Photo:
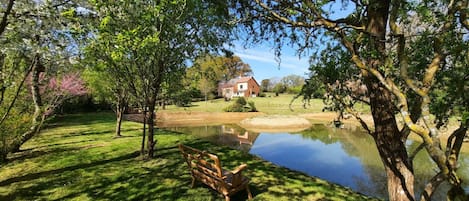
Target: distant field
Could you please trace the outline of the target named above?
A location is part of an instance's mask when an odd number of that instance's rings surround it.
[[[278,96],[268,93],[266,97],[253,97],[246,99],[249,101],[253,101],[258,111],[268,114],[295,114],[310,113],[321,112],[324,107],[323,101],[320,99],[314,99],[310,100],[310,103],[306,105],[306,108],[303,107],[303,100],[301,97],[295,100],[290,107],[290,104],[293,99],[295,95],[291,94],[281,94]],[[212,100],[197,102],[193,102],[191,107],[182,107],[170,106],[166,108],[166,111],[188,111],[211,112],[223,112],[223,109],[233,103],[236,100],[234,99],[228,102],[223,99],[216,99]],[[369,111],[368,107],[360,106],[357,109],[364,112]]]

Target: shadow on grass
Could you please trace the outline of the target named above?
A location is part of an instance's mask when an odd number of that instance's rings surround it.
[[[36,149],[40,149],[52,147],[68,145],[81,144],[79,143],[90,142],[94,141],[96,140],[89,139],[87,140],[83,140],[68,142],[54,143],[38,146],[33,147],[25,149],[22,149],[18,152],[16,153],[28,152],[32,151]]]
[[[0,181],[0,186],[10,185],[11,184],[17,182],[28,181],[32,180],[49,175],[60,174],[66,171],[73,171],[73,170],[89,168],[95,166],[101,165],[112,162],[124,160],[131,158],[133,158],[139,155],[139,152],[134,152],[129,154],[120,156],[115,158],[99,161],[87,164],[81,164],[58,169],[41,172],[29,174],[22,176],[10,178],[2,181]]]
[[[198,183],[192,190],[190,186],[191,180],[189,170],[182,157],[176,144],[172,144],[158,148],[154,159],[146,161],[137,159],[138,152],[130,153],[109,159],[25,175],[0,181],[0,187],[17,184],[14,191],[7,195],[0,195],[0,200],[27,199],[25,200],[37,199],[60,200],[86,197],[92,200],[100,199],[113,200],[223,200],[222,196],[204,184]],[[209,151],[218,155],[222,162],[222,166],[227,169],[232,169],[243,163],[248,163],[248,169],[243,173],[251,178],[250,189],[256,200],[331,200],[337,199],[342,200],[367,200],[368,198],[357,194],[342,187],[319,180],[302,174],[278,167],[247,154],[224,147],[218,147],[208,142],[197,140],[181,142],[187,145]],[[247,195],[244,190],[232,196],[232,200],[247,200]],[[66,193],[51,197],[47,197],[47,192],[60,190]]]
[[[22,176],[15,176],[15,171],[6,171],[0,174],[3,178],[9,178],[0,181],[0,200],[160,200],[224,200],[221,195],[205,185],[198,183],[195,188],[191,188],[191,177],[187,166],[177,146],[180,143],[217,154],[222,162],[222,166],[226,169],[231,170],[243,163],[248,163],[248,169],[242,173],[251,178],[250,188],[255,200],[371,200],[371,199],[334,184],[329,183],[306,175],[273,165],[254,156],[226,147],[218,146],[206,141],[195,139],[189,135],[162,130],[158,130],[156,137],[158,141],[155,154],[155,159],[145,161],[141,160],[137,151],[141,138],[134,137],[121,140],[109,139],[105,128],[96,129],[92,127],[84,132],[99,137],[90,141],[79,134],[68,137],[75,142],[46,141],[51,139],[60,140],[61,133],[55,133],[50,136],[44,135],[44,139],[38,140],[32,149],[15,159],[16,163],[9,165],[8,169],[20,169]],[[247,195],[244,190],[231,197],[234,200],[247,200]],[[75,151],[89,146],[96,148],[92,150]],[[69,121],[75,122],[74,118],[67,117]],[[108,117],[107,123],[114,120]],[[64,124],[70,123],[65,120]]]
[[[23,161],[27,159],[32,159],[38,157],[44,157],[44,156],[49,154],[58,155],[61,153],[65,152],[69,152],[77,150],[80,150],[84,148],[89,148],[90,146],[88,145],[83,147],[79,147],[78,145],[75,147],[55,147],[55,146],[66,145],[72,145],[81,143],[86,142],[95,141],[93,140],[84,140],[84,141],[65,143],[60,144],[58,143],[54,146],[55,145],[51,145],[50,144],[51,148],[45,149],[41,149],[36,147],[23,150],[21,150],[8,158],[8,162],[19,161]],[[49,146],[44,146],[47,147]]]
[[[58,115],[53,119],[49,122],[45,128],[52,128],[64,126],[83,125],[95,124],[106,123],[112,123],[115,118],[115,114],[110,112],[100,112],[96,113],[82,113],[76,114]]]
[[[215,146],[206,142],[197,142],[185,144],[199,149],[206,150],[219,156],[223,167],[230,170],[243,163],[248,163],[248,168],[242,173],[251,178],[250,188],[254,197],[261,200],[358,200],[378,200],[357,193],[349,189],[339,185],[327,182],[323,180],[311,177],[305,174],[294,171],[274,165],[255,156],[234,150],[227,147],[219,146]],[[248,195],[242,191],[231,198],[235,200],[245,200]]]

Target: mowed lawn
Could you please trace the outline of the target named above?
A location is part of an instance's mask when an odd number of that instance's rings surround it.
[[[315,99],[311,100],[309,105],[305,108],[303,105],[302,97],[298,98],[290,104],[293,99],[296,96],[292,94],[279,94],[279,96],[273,96],[275,95],[267,92],[266,97],[250,97],[245,100],[254,102],[256,107],[258,111],[268,114],[295,114],[316,112],[320,112],[324,105],[321,99]],[[211,112],[223,112],[223,109],[234,103],[236,99],[231,99],[233,100],[227,102],[223,99],[216,99],[212,100],[196,102],[193,102],[191,107],[181,107],[171,106],[167,107],[166,111],[188,111]]]
[[[293,115],[307,113],[313,113],[320,112],[324,109],[324,104],[322,99],[312,99],[308,102],[304,102],[302,96],[292,101],[296,95],[290,94],[278,94],[280,95],[275,97],[273,93],[267,93],[265,97],[253,97],[247,98],[247,101],[251,101],[255,103],[257,110],[266,114],[276,114]],[[178,111],[186,111],[209,112],[223,112],[223,109],[234,103],[236,99],[232,99],[231,101],[226,101],[223,99],[214,99],[206,101],[195,102],[194,101],[190,107],[177,107],[173,105],[168,106],[165,111],[167,112]],[[355,109],[361,112],[368,112],[370,111],[368,106],[364,106],[358,103]]]
[[[133,122],[123,122],[123,138],[113,138],[114,120],[114,115],[109,113],[94,113],[90,114],[79,114],[57,117],[42,133],[31,140],[22,147],[22,151],[11,156],[10,162],[0,167],[0,200],[162,200],[223,200],[222,196],[215,191],[199,183],[194,189],[190,188],[191,179],[186,165],[177,147],[178,142],[217,154],[221,159],[224,167],[231,169],[242,163],[248,163],[248,168],[245,174],[252,179],[250,186],[255,200],[375,200],[337,185],[274,165],[251,155],[196,139],[189,135],[159,130],[156,137],[158,141],[155,160],[142,160],[139,156],[141,137],[141,125]],[[245,200],[247,195],[244,191],[234,196],[232,200]]]

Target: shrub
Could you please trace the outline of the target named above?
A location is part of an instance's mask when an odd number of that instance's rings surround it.
[[[254,102],[253,101],[250,101],[248,102],[250,109],[249,113],[250,112],[257,112],[257,109]]]
[[[257,112],[254,102],[251,101],[247,102],[244,97],[239,97],[236,102],[229,106],[225,108],[224,109],[225,112]],[[245,104],[242,104],[243,103]]]
[[[236,104],[237,102],[238,104],[243,106],[247,104],[247,102],[245,98],[244,97],[240,97],[236,100]]]
[[[235,102],[234,104],[230,105],[223,110],[226,112],[244,112],[244,106],[239,104],[240,103]]]

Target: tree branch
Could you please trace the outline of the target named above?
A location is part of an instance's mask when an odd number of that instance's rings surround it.
[[[413,160],[419,152],[425,148],[425,143],[423,143],[419,145],[409,156],[409,161],[413,161]]]
[[[459,16],[459,20],[463,27],[467,30],[469,30],[469,19],[467,19],[467,14],[468,14],[467,10],[468,6],[468,2],[467,0],[465,1],[460,1],[461,6],[458,6],[458,9],[460,13]]]
[[[351,24],[346,23],[350,20],[344,19],[340,19],[336,21],[331,20],[325,18],[320,15],[319,11],[317,11],[310,1],[305,3],[310,4],[309,8],[316,14],[312,17],[317,19],[312,19],[312,21],[308,23],[306,22],[301,22],[293,21],[273,10],[267,5],[259,0],[255,0],[256,3],[269,13],[273,17],[265,16],[269,20],[279,21],[286,24],[296,27],[314,28],[317,27],[325,27],[329,29],[334,29],[336,32],[344,28],[352,28],[356,30],[364,31],[366,27],[362,26],[358,26]],[[347,25],[344,27],[339,27],[338,24],[343,23]]]
[[[17,89],[14,97],[7,110],[0,121],[0,125],[2,125],[4,121],[5,121],[14,105],[16,101],[19,96],[20,90],[21,92],[22,87],[28,76],[31,72],[33,68],[34,64],[35,65],[34,61],[33,61],[23,78],[19,85]]]
[[[3,15],[2,19],[0,23],[0,36],[2,35],[5,30],[7,25],[8,25],[8,17],[10,14],[14,4],[15,0],[9,0],[6,11],[5,12]]]
[[[431,198],[434,192],[437,188],[446,178],[445,174],[442,172],[440,172],[434,176],[426,185],[424,189],[424,191],[421,196],[421,201],[429,201],[433,200]]]
[[[450,168],[455,169],[457,168],[457,164],[458,158],[466,133],[468,129],[468,122],[461,122],[460,127],[453,132],[447,140],[446,153],[445,153],[448,159],[448,162],[450,166]],[[466,125],[463,124],[465,123]]]
[[[351,114],[358,120],[362,127],[366,130],[369,135],[373,135],[374,132],[372,131],[366,122],[366,121],[363,120],[358,112],[352,108],[348,107],[346,107],[346,111]]]

